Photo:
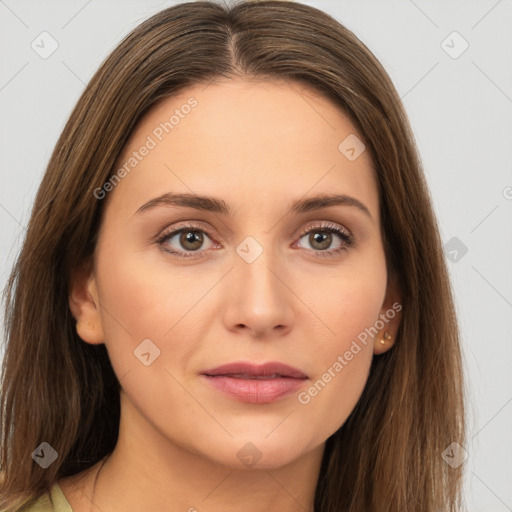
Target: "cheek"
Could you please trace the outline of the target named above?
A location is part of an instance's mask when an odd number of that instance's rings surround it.
[[[347,260],[346,265],[341,265],[331,272],[325,272],[321,275],[306,275],[305,279],[297,280],[300,286],[296,285],[295,290],[299,296],[303,298],[311,313],[306,323],[306,329],[316,322],[317,332],[315,347],[315,358],[325,365],[331,361],[334,355],[340,355],[350,348],[352,340],[359,338],[362,347],[373,342],[367,331],[378,319],[385,296],[387,280],[385,260],[383,253],[376,246],[375,251],[365,251],[365,253]]]
[[[379,318],[386,288],[386,272],[384,260],[375,260],[372,265],[365,265],[345,271],[341,274],[332,275],[325,282],[322,294],[317,291],[309,294],[308,306],[322,319],[322,336],[315,337],[314,353],[311,353],[312,382],[310,386],[298,395],[298,401],[308,412],[307,414],[316,425],[316,430],[324,436],[331,435],[344,423],[356,405],[366,384],[372,360],[375,330],[375,324]]]
[[[207,275],[199,279],[187,279],[175,272],[171,273],[168,266],[157,264],[136,253],[128,257],[112,252],[102,260],[98,258],[97,270],[102,310],[102,319],[106,345],[112,366],[127,396],[147,420],[151,422],[156,418],[164,425],[171,425],[176,411],[190,411],[194,409],[194,403],[182,388],[183,378],[181,372],[191,352],[204,335],[204,325],[210,325],[209,321],[198,321],[202,304],[200,300],[218,279]],[[110,265],[111,260],[117,262],[115,266]]]
[[[156,347],[155,352],[160,351],[159,363],[169,367],[173,361],[178,361],[186,356],[204,334],[205,325],[210,325],[210,319],[205,317],[209,312],[203,310],[207,301],[201,300],[218,281],[219,276],[206,269],[202,271],[195,270],[192,279],[190,268],[179,271],[175,269],[171,271],[170,264],[163,258],[152,252],[143,252],[117,250],[110,246],[99,253],[97,269],[105,342],[114,368],[119,377],[140,364],[134,353],[143,341],[149,339]],[[172,361],[167,353],[172,348]]]

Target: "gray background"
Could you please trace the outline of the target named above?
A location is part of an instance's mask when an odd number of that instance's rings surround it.
[[[311,0],[303,2],[321,9],[337,18],[367,44],[391,75],[409,114],[433,197],[450,270],[462,334],[470,405],[466,492],[467,507],[470,512],[512,512],[512,375],[512,167],[512,0],[431,2],[426,0],[362,1]],[[55,1],[0,0],[0,167],[1,175],[0,198],[1,253],[0,282],[2,288],[21,242],[34,196],[53,147],[71,110],[94,71],[125,34],[156,11],[178,2],[101,0]],[[43,58],[31,47],[32,41],[50,50],[51,40],[39,34],[46,30],[59,46],[49,58]]]

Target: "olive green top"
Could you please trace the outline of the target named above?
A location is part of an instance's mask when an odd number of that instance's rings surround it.
[[[58,483],[55,483],[50,490],[50,492],[44,494],[35,501],[30,504],[25,505],[19,509],[19,512],[74,512],[64,495]]]

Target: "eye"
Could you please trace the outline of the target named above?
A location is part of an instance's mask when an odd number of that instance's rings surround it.
[[[188,224],[163,233],[156,241],[161,246],[163,250],[181,257],[190,257],[202,252],[201,249],[208,249],[213,248],[214,244],[208,232],[201,226],[192,224]]]
[[[212,235],[201,225],[189,223],[164,232],[156,240],[163,250],[179,257],[191,257],[196,256],[200,257],[205,250],[220,246],[212,241]],[[301,233],[299,241],[299,248],[309,244],[308,252],[312,252],[315,257],[325,257],[334,256],[349,249],[354,243],[352,235],[342,227],[329,222],[325,222],[310,227]]]
[[[313,250],[315,256],[328,257],[338,254],[342,251],[348,250],[353,244],[353,238],[349,232],[340,226],[327,222],[309,228],[301,234],[301,238],[299,240],[299,244],[304,238],[306,244],[308,244],[310,249]]]

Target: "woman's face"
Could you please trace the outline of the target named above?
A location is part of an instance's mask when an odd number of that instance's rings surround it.
[[[365,386],[373,354],[387,350],[393,342],[378,342],[386,330],[396,335],[397,316],[391,321],[386,313],[397,298],[387,293],[386,264],[380,229],[378,192],[369,152],[364,150],[350,121],[331,102],[297,83],[221,81],[193,86],[157,104],[138,125],[118,162],[119,176],[94,194],[106,203],[94,261],[94,272],[86,282],[91,302],[81,302],[76,289],[71,301],[74,314],[90,324],[78,323],[79,334],[87,343],[105,343],[121,386],[124,428],[141,422],[168,443],[226,465],[241,466],[251,459],[261,467],[281,466],[318,447],[343,424],[355,406]],[[292,366],[297,373],[283,367],[260,367],[268,362]],[[231,363],[247,363],[252,366],[215,369]],[[318,198],[328,195],[339,199],[329,203]]]

